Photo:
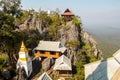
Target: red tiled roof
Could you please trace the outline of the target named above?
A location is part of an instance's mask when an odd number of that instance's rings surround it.
[[[62,16],[67,15],[75,15],[68,9],[66,9],[62,15]]]

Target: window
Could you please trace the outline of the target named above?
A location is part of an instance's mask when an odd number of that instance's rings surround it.
[[[35,53],[37,53],[37,50],[35,50]]]
[[[56,52],[50,52],[51,55],[56,55]]]
[[[59,44],[59,48],[63,47],[61,43]]]
[[[41,54],[45,54],[45,51],[40,51]]]

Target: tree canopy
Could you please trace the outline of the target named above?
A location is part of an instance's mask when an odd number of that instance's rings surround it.
[[[21,5],[21,0],[1,0],[0,3],[0,7],[1,7],[3,12],[7,13],[15,17],[18,17],[20,14],[21,10],[21,6],[20,3]]]

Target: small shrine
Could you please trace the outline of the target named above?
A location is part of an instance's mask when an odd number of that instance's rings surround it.
[[[53,80],[45,71],[37,80]]]
[[[32,72],[32,61],[28,54],[28,51],[25,46],[23,42],[22,41],[21,47],[19,53],[19,58],[18,59],[16,67],[17,65],[17,69],[24,69],[25,72],[28,78],[31,74]]]
[[[40,41],[37,47],[33,49],[35,50],[33,50],[34,52],[35,57],[40,57],[43,58],[41,57],[48,58],[57,58],[63,54],[65,54],[66,50],[66,46],[65,48],[60,42],[50,41]]]
[[[64,21],[70,21],[76,16],[68,9],[66,9],[63,14],[60,15],[63,17]]]
[[[53,69],[55,72],[55,76],[59,78],[60,77],[67,78],[71,78],[72,76],[72,69],[71,60],[69,59],[64,55],[60,56],[57,60],[56,58],[55,64]]]

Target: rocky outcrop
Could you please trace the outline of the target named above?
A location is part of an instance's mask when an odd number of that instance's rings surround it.
[[[96,57],[102,58],[102,51],[97,48],[97,43],[93,37],[88,33],[86,31],[82,31],[82,35],[83,39],[86,44],[91,46],[91,49]]]
[[[66,45],[67,49],[67,55],[71,60],[74,64],[74,60],[75,62],[77,58],[76,57],[76,53],[81,53],[81,52],[83,49],[82,47],[84,46],[88,46],[90,47],[88,51],[87,49],[86,52],[87,54],[91,54],[95,56],[100,59],[101,57],[102,59],[102,53],[97,47],[97,43],[92,36],[87,33],[87,32],[82,29],[80,25],[76,25],[71,21],[69,22],[67,22],[65,26],[63,23],[62,27],[63,26],[58,32],[58,40],[62,42],[61,43],[64,45]],[[79,50],[80,49],[82,50],[79,52],[78,52]]]
[[[60,26],[58,30],[57,28],[57,37],[56,41],[60,41],[61,43],[67,47],[67,53],[69,54],[67,54],[69,58],[71,58],[72,61],[74,61],[76,53],[76,51],[77,53],[80,48],[81,50],[83,46],[86,45],[90,46],[89,52],[86,53],[92,53],[90,52],[94,53],[95,56],[99,58],[101,58],[102,53],[97,47],[97,43],[93,38],[93,37],[86,32],[81,28],[81,25],[76,25],[72,22],[74,21],[70,21],[68,22],[64,23],[66,24],[62,23],[60,23],[62,24],[58,26]],[[40,19],[37,19],[36,15],[29,15],[29,17],[20,25],[19,26],[19,30],[34,30],[38,31],[39,35],[37,36],[40,36],[44,39],[42,40],[46,40],[46,34],[48,31],[49,25],[45,25],[47,24]]]
[[[45,71],[49,70],[54,63],[54,60],[51,58],[47,58],[43,60],[45,61],[42,62],[42,69]]]
[[[80,38],[80,34],[79,36],[81,29],[80,31],[80,27],[79,26],[75,26],[72,22],[72,21],[68,22],[67,21],[66,25],[61,25],[63,26],[58,32],[58,40],[61,41],[62,44],[65,45],[66,45],[68,41],[75,40],[79,40]]]
[[[46,30],[46,24],[41,21],[42,20],[37,20],[36,15],[29,15],[27,19],[21,24],[19,25],[19,29],[20,31],[27,30],[36,30],[41,34],[43,34]]]

